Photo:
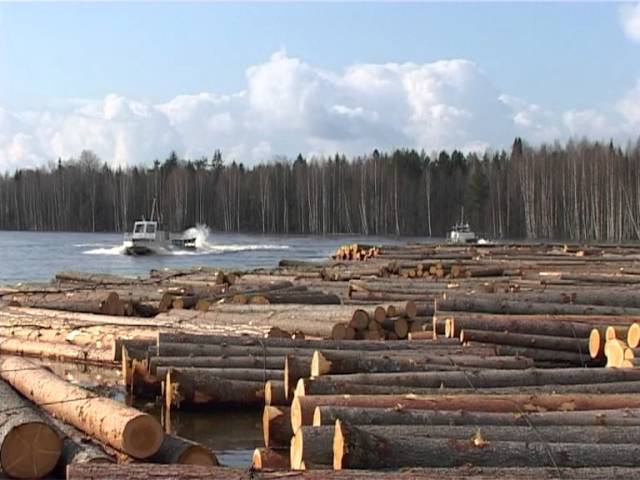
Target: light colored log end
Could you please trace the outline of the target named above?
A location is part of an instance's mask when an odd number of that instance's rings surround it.
[[[164,433],[160,424],[155,418],[147,414],[142,413],[131,419],[126,425],[123,432],[122,437],[123,450],[131,456],[135,458],[143,459],[151,456],[159,450],[164,438]]]
[[[343,430],[342,424],[340,420],[336,420],[334,435],[333,440],[333,470],[343,470],[343,461],[345,453],[345,446]]]
[[[312,358],[311,365],[310,373],[312,378],[316,377],[330,373],[331,369],[331,362],[319,351],[314,351]]]
[[[60,437],[50,426],[43,422],[29,422],[20,425],[10,431],[5,438],[0,450],[0,462],[3,472],[14,478],[39,478],[47,476],[55,467],[61,454],[62,444]]]

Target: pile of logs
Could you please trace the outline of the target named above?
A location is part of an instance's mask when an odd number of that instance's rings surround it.
[[[282,260],[276,268],[240,272],[215,269],[158,270],[143,278],[61,272],[51,283],[0,288],[0,353],[97,364],[119,370],[129,395],[161,404],[167,419],[173,410],[240,408],[262,410],[264,447],[254,451],[253,467],[272,470],[365,469],[365,477],[346,472],[342,478],[367,478],[379,469],[523,469],[547,479],[547,468],[585,469],[581,478],[593,477],[600,468],[640,467],[640,400],[634,394],[640,393],[640,338],[640,248],[635,246],[521,245],[435,245],[415,244],[386,246],[352,245],[339,248],[333,260],[322,262]],[[170,463],[216,463],[214,455],[202,446],[161,432],[155,419],[135,410],[113,410],[120,404],[74,386],[20,357],[2,357],[0,392],[10,408],[33,412],[24,416],[24,434],[35,436],[23,461],[8,429],[0,449],[1,467],[16,477],[40,476],[64,457],[105,461],[123,457]],[[73,467],[79,478],[92,478],[94,470]],[[4,415],[7,426],[17,417]]]
[[[57,471],[58,476],[64,476],[67,466],[79,463],[92,463],[101,464],[130,459],[146,460],[151,462],[208,465],[218,465],[215,454],[204,446],[179,437],[163,433],[161,425],[154,417],[114,400],[100,396],[84,388],[73,385],[40,366],[18,357],[2,356],[0,360],[0,396],[4,405],[0,415],[0,461],[3,473],[12,478],[44,478]]]

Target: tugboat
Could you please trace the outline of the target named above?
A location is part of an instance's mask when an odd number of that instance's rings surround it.
[[[182,233],[171,233],[161,229],[160,221],[156,206],[156,200],[154,199],[151,216],[151,220],[147,220],[143,219],[134,223],[133,231],[130,233],[125,233],[123,244],[125,254],[130,255],[138,255],[159,254],[174,250],[196,250],[196,240],[195,236],[189,236]]]
[[[451,243],[477,243],[478,239],[475,233],[471,229],[468,223],[463,222],[464,214],[464,208],[462,208],[460,223],[458,223],[452,226],[449,233],[448,238]]]

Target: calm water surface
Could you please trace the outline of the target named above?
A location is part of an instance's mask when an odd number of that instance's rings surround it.
[[[151,269],[168,267],[173,268],[204,266],[242,268],[273,267],[281,258],[290,258],[314,260],[325,260],[340,244],[357,242],[370,243],[400,243],[411,239],[375,237],[329,236],[272,236],[233,234],[222,234],[201,232],[198,251],[192,252],[170,252],[164,255],[133,257],[124,255],[121,247],[123,235],[104,233],[56,233],[0,231],[0,284],[51,279],[59,271],[72,270],[131,275],[147,275]]]

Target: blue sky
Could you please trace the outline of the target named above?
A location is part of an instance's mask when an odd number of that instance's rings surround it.
[[[355,154],[376,146],[379,137],[383,147],[406,146],[428,148],[509,145],[513,133],[529,134],[533,141],[546,141],[578,134],[626,139],[637,129],[636,90],[640,90],[640,40],[635,35],[635,16],[640,17],[640,6],[611,3],[246,3],[0,3],[0,168],[48,161],[51,155],[75,156],[83,141],[65,138],[65,131],[49,132],[60,122],[71,122],[70,130],[89,124],[86,145],[111,162],[132,163],[163,153],[124,145],[123,135],[133,144],[142,133],[162,136],[161,149],[174,145],[186,155],[196,155],[220,144],[233,154],[259,160],[278,154],[323,153],[339,149]],[[367,85],[345,87],[345,72],[360,65],[380,66],[413,64],[416,68],[392,68],[394,81],[405,93],[406,108],[393,111],[397,90],[381,90],[376,99],[363,98]],[[216,97],[189,99],[190,115],[202,115],[187,121],[215,124],[211,131],[196,132],[175,120],[187,113],[175,98],[203,93]],[[138,130],[115,131],[95,119],[107,110],[118,115],[103,115],[102,121],[141,122],[152,117],[152,124],[139,125]],[[500,119],[492,132],[483,125],[489,117],[510,115],[516,126],[506,130]],[[281,122],[272,129],[268,110],[290,102],[294,111],[273,114]],[[405,123],[395,136],[386,134],[397,125],[385,126],[382,119],[391,116]],[[256,107],[269,127],[253,124]],[[282,100],[272,107],[256,92]],[[348,129],[353,137],[344,142],[336,132]],[[457,137],[442,133],[444,126],[461,131]],[[406,83],[420,73],[420,81],[409,89]],[[279,82],[292,91],[273,93]],[[615,124],[630,121],[627,130],[616,129]],[[328,102],[310,101],[320,92]],[[495,104],[476,99],[485,96],[495,99]],[[211,137],[209,143],[200,141],[198,135]],[[460,60],[464,65],[437,64]],[[318,87],[315,93],[305,96],[304,91]],[[288,94],[297,91],[302,95],[291,99]],[[245,98],[226,98],[244,92]],[[207,105],[192,106],[196,100]]]

